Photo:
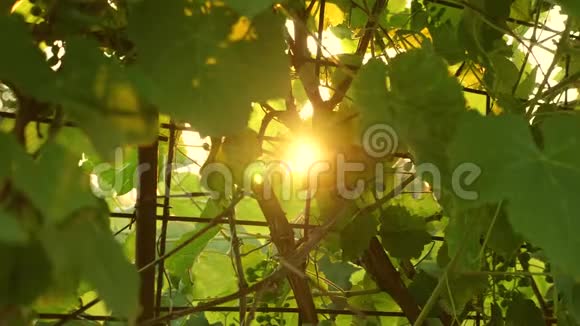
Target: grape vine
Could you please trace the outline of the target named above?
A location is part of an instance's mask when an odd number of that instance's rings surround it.
[[[580,181],[580,3],[576,0],[165,0],[0,0],[0,222],[0,325],[409,325],[580,325],[580,207],[576,190]]]

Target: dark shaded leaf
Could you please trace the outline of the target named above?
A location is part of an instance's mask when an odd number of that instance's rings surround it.
[[[154,81],[153,100],[162,111],[189,122],[204,135],[228,135],[238,132],[246,126],[250,112],[250,103],[286,96],[290,87],[289,74],[289,62],[284,52],[285,47],[283,37],[284,19],[270,12],[266,12],[249,21],[222,7],[214,6],[210,9],[188,5],[186,1],[172,0],[161,6],[154,2],[145,1],[133,10],[129,26],[130,37],[135,41],[139,55],[138,66]]]
[[[9,245],[0,242],[0,261],[2,261],[2,268],[0,268],[0,305],[29,305],[49,287],[51,279],[51,264],[43,247],[39,241],[33,241],[28,244],[20,246]]]
[[[370,215],[357,215],[350,223],[345,226],[340,233],[340,241],[343,254],[343,259],[350,260],[357,258],[362,252],[368,248],[370,241],[377,233],[378,222],[374,216]]]
[[[403,207],[397,206],[389,206],[383,212],[380,221],[381,222],[380,231],[383,247],[394,257],[403,259],[414,258],[418,258],[422,252],[425,245],[431,242],[431,237],[426,228],[426,224],[423,218],[412,215]]]
[[[43,233],[43,243],[54,266],[55,274],[75,275],[90,283],[104,300],[108,307],[118,314],[132,319],[137,316],[138,308],[139,276],[135,268],[127,259],[120,244],[115,240],[107,226],[101,221],[103,212],[96,210],[85,210],[67,224],[57,228],[48,228]]]
[[[78,164],[80,158],[70,153],[57,144],[49,144],[44,147],[37,161],[27,160],[22,160],[19,164],[13,177],[15,186],[24,193],[46,218],[49,223],[58,223],[63,221],[76,211],[85,207],[95,207],[97,203],[96,199],[91,192],[89,184],[89,177],[83,173]]]
[[[506,313],[506,326],[539,326],[546,325],[541,311],[532,300],[522,298],[518,295],[510,304]]]

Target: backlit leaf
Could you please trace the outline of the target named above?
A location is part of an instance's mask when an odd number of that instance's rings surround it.
[[[27,195],[35,206],[43,213],[49,223],[58,223],[63,221],[80,208],[96,206],[96,199],[91,192],[89,184],[89,177],[82,172],[78,165],[79,158],[65,150],[59,145],[51,144],[43,148],[38,161],[26,160],[21,161],[14,175],[14,182],[16,187]],[[48,173],[44,171],[52,171]]]
[[[370,215],[358,215],[340,231],[340,238],[341,246],[343,253],[343,259],[348,260],[356,259],[365,250],[369,247],[370,241],[377,233],[378,222],[374,216]]]
[[[567,13],[576,19],[580,19],[580,3],[577,2],[579,1],[571,0],[557,0],[557,1],[564,9]]]
[[[134,9],[130,18],[130,35],[135,42],[139,53],[138,65],[152,80],[155,85],[153,99],[162,112],[170,113],[177,118],[189,121],[195,129],[206,135],[220,136],[234,133],[245,128],[250,112],[250,103],[286,96],[289,89],[288,70],[289,61],[284,54],[283,29],[283,18],[267,11],[251,19],[240,17],[223,7],[188,5],[186,1],[172,0],[161,6],[154,2],[146,1]],[[243,34],[236,33],[237,28],[244,28]]]
[[[251,18],[260,13],[272,7],[276,0],[256,0],[252,1],[240,0],[225,0],[225,2],[229,7],[233,9],[240,14]]]
[[[168,271],[177,276],[181,277],[185,277],[197,258],[208,244],[210,240],[214,238],[219,231],[219,225],[210,229],[175,254],[169,257],[166,261],[166,267]],[[223,206],[218,202],[210,199],[201,215],[202,217],[213,218],[223,211]],[[177,246],[198,233],[205,225],[201,224],[194,230],[183,234],[180,239],[176,244]]]
[[[9,244],[22,244],[26,242],[30,238],[26,231],[16,218],[9,213],[3,210],[0,210],[0,243]]]
[[[380,221],[381,222],[380,231],[383,246],[393,257],[405,259],[412,258],[418,258],[422,252],[425,245],[431,242],[431,236],[426,230],[426,224],[422,217],[411,215],[404,207],[396,206],[391,206],[386,208],[382,214]]]
[[[114,239],[110,231],[100,221],[102,212],[91,210],[87,210],[65,225],[57,228],[47,228],[43,235],[43,243],[55,268],[55,273],[68,272],[73,274],[90,283],[104,300],[108,307],[118,314],[131,318],[135,318],[138,311],[138,303],[139,279],[136,269],[127,259],[120,244]]]
[[[143,86],[144,82],[138,72],[123,67],[112,58],[108,58],[99,51],[95,43],[80,39],[73,39],[67,43],[66,55],[63,59],[63,65],[57,84],[57,101],[61,103],[68,114],[91,138],[95,147],[104,160],[112,160],[113,150],[122,145],[137,145],[150,143],[155,139],[157,124],[157,114],[146,101],[149,95],[147,87]]]
[[[580,151],[580,120],[574,117],[566,117],[556,116],[545,120],[541,126],[543,150],[535,144],[528,126],[524,120],[512,115],[490,118],[486,118],[473,114],[467,114],[463,121],[451,151],[456,163],[470,161],[479,166],[483,172],[473,185],[478,192],[478,202],[495,202],[507,199],[507,212],[509,220],[515,231],[522,234],[525,238],[544,248],[548,257],[566,272],[575,275],[580,275],[580,259],[573,248],[580,246],[578,238],[573,231],[580,227],[580,223],[576,217],[580,212],[580,207],[573,192],[569,191],[580,181]]]

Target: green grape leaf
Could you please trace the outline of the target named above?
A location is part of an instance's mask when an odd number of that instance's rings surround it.
[[[404,11],[407,7],[408,1],[404,0],[392,0],[387,3],[387,8],[390,14],[397,13]]]
[[[536,86],[536,79],[538,68],[538,66],[536,66],[528,73],[518,86],[515,94],[517,98],[523,99],[527,99],[531,95],[533,91]]]
[[[276,0],[255,0],[251,1],[243,0],[225,0],[226,5],[233,9],[238,13],[244,16],[250,17],[251,18],[264,11],[272,7]]]
[[[290,88],[289,73],[289,61],[284,53],[285,47],[283,36],[284,19],[271,12],[265,12],[250,20],[235,15],[226,8],[214,6],[209,9],[196,6],[190,7],[183,1],[171,0],[161,5],[147,0],[134,9],[130,17],[129,34],[136,44],[139,54],[139,61],[135,64],[151,78],[154,85],[153,100],[159,107],[161,111],[191,123],[192,127],[204,135],[220,136],[233,134],[246,127],[251,109],[251,103],[286,96]]]
[[[33,241],[25,245],[11,245],[0,242],[0,261],[2,261],[2,268],[0,268],[0,305],[4,306],[13,304],[20,305],[26,305],[30,304],[47,289],[50,284],[52,275],[51,270],[51,265],[46,253],[39,241]]]
[[[511,18],[518,19],[524,21],[531,21],[533,18],[532,14],[533,14],[532,0],[514,0],[511,6],[510,15]]]
[[[458,27],[450,21],[447,21],[437,25],[433,24],[429,24],[429,31],[433,39],[433,45],[436,53],[446,59],[448,63],[452,65],[457,63],[464,59],[466,55],[462,45],[458,37]]]
[[[442,209],[436,198],[430,194],[424,194],[417,198],[412,194],[407,193],[403,193],[390,200],[391,205],[395,205],[404,206],[412,215],[416,215],[425,218],[432,218],[437,215],[441,213]]]
[[[236,215],[241,219],[245,220],[254,221],[265,222],[266,220],[262,211],[256,199],[249,197],[245,197],[241,200],[240,200],[236,206]],[[265,234],[269,233],[268,228],[264,226],[259,226],[248,225],[244,226],[245,231],[250,233]]]
[[[466,107],[462,89],[456,78],[449,75],[446,63],[427,46],[426,48],[409,51],[394,58],[389,67],[389,72],[392,99],[395,104],[392,106],[395,128],[399,135],[411,148],[418,163],[428,163],[435,164],[444,177],[446,174],[446,149],[455,130],[455,123]],[[416,87],[418,82],[422,83],[421,88]]]
[[[423,4],[418,1],[412,1],[411,4],[410,26],[412,31],[419,31],[426,27],[428,22],[428,14]]]
[[[97,202],[90,189],[89,177],[83,173],[78,164],[80,158],[67,151],[59,145],[53,144],[47,144],[41,152],[38,161],[26,160],[21,160],[19,166],[15,167],[15,173],[13,177],[15,186],[21,191],[25,193],[31,201],[42,213],[49,223],[58,223],[63,221],[76,211],[84,207],[95,207]]]
[[[526,121],[519,117],[510,115],[490,118],[485,118],[476,114],[466,114],[462,122],[450,151],[454,156],[455,165],[461,162],[471,162],[480,167],[482,174],[471,186],[478,192],[479,200],[465,203],[471,205],[483,202],[496,202],[507,200],[506,207],[509,220],[515,231],[536,245],[544,249],[549,259],[570,275],[580,275],[580,260],[574,248],[580,247],[580,241],[573,231],[580,228],[580,223],[576,217],[580,212],[580,204],[571,190],[580,180],[580,118],[556,116],[544,120],[540,128],[542,133],[541,148],[536,145]]]
[[[522,244],[523,240],[521,236],[515,232],[509,221],[504,209],[502,209],[497,216],[490,233],[487,245],[497,253],[505,258],[511,258],[515,254]],[[488,226],[491,223],[493,218],[492,214],[488,214]]]
[[[502,39],[504,33],[498,30],[497,26],[507,29],[506,21],[510,13],[511,1],[495,0],[469,0],[468,2],[473,9],[467,8],[464,10],[462,19],[460,23],[459,32],[460,39],[464,45],[467,52],[470,57],[477,62],[489,68],[490,64],[488,54],[500,49],[505,43]]]
[[[0,34],[0,44],[4,44],[9,45],[10,51],[0,51],[0,80],[12,85],[22,92],[34,96],[40,100],[45,100],[51,98],[52,77],[52,72],[46,63],[42,53],[37,47],[36,49],[31,35],[23,21],[17,16],[8,16],[0,15],[0,30],[11,32]]]
[[[360,296],[352,296],[347,299],[348,305],[357,309],[364,310],[369,310],[392,311],[399,308],[394,300],[386,293],[383,292],[370,295]],[[377,286],[368,273],[361,269],[360,271],[354,273],[350,280],[354,285],[351,291],[367,290],[376,289]],[[363,321],[359,319],[358,321]]]
[[[168,258],[166,262],[167,270],[174,275],[182,277],[185,277],[197,258],[205,248],[210,240],[215,237],[219,231],[219,227],[214,227],[206,232],[190,244],[174,255]],[[192,231],[186,233],[177,241],[176,245],[179,245],[199,232],[200,227]]]
[[[498,54],[490,56],[492,67],[492,69],[488,69],[485,74],[484,78],[489,85],[494,94],[511,94],[514,86],[518,80],[519,70],[514,63],[507,58]]]
[[[0,161],[0,184],[4,182],[5,179],[10,177],[14,174],[15,168],[21,164],[25,164],[30,161],[30,159],[27,154],[24,150],[17,142],[13,135],[0,132],[0,151],[4,157]]]
[[[349,0],[329,0],[326,2],[335,4],[338,7],[344,12],[348,12],[353,6],[351,1]],[[370,3],[372,0],[368,2]]]
[[[29,239],[29,235],[24,228],[13,215],[6,211],[0,208],[0,243],[9,244],[13,245],[26,243]]]
[[[529,299],[525,299],[519,296],[517,296],[510,304],[506,313],[506,317],[505,326],[538,326],[545,325],[546,323],[543,317],[542,311],[539,309],[533,301]]]
[[[358,215],[340,231],[340,244],[342,251],[342,256],[344,260],[352,260],[358,258],[363,251],[369,247],[370,241],[377,233],[378,222],[374,216],[370,215]]]
[[[144,77],[139,75],[139,71],[126,69],[112,58],[108,58],[100,51],[97,43],[82,39],[74,39],[67,42],[66,54],[63,59],[63,63],[57,82],[58,98],[54,99],[62,104],[69,117],[78,124],[90,137],[96,149],[104,160],[112,160],[113,150],[122,145],[141,145],[153,142],[157,136],[157,112],[144,102],[151,90],[146,85]],[[103,132],[105,127],[108,132]]]
[[[110,165],[106,163],[100,165],[104,170],[99,170],[99,164],[93,168],[91,172],[97,175],[100,190],[107,192],[114,191],[115,196],[121,196],[128,193],[137,186],[136,173],[138,162],[137,149],[128,147],[122,150],[117,150],[114,165]]]
[[[63,147],[68,151],[77,155],[81,158],[85,155],[88,160],[83,162],[83,169],[86,163],[94,158],[99,157],[88,135],[79,128],[69,127],[65,127],[60,130],[57,134],[54,139],[55,142]]]
[[[489,210],[485,207],[478,207],[471,209],[453,209],[450,220],[445,231],[445,247],[442,247],[439,252],[439,257],[443,261],[450,262],[450,257],[454,257],[459,254],[456,259],[455,270],[480,270],[481,260],[480,254],[481,250],[481,245],[480,238],[486,234],[488,224],[484,223],[489,220]]]
[[[461,248],[461,255],[458,257],[455,265],[457,270],[467,269],[468,270],[480,270],[482,243],[480,239],[487,239],[487,246],[506,259],[512,258],[521,245],[523,241],[522,237],[516,233],[508,220],[505,207],[501,206],[498,211],[498,205],[483,205],[477,207],[466,209],[456,208],[450,211],[452,216],[445,231],[445,236],[446,242],[449,247],[450,256],[454,256]]]
[[[403,259],[414,258],[418,258],[422,252],[425,245],[431,242],[431,236],[426,230],[426,224],[423,218],[410,214],[404,207],[398,206],[389,206],[382,212],[380,220],[381,224],[380,229],[380,233],[382,240],[383,247],[394,257]]]
[[[233,176],[233,181],[240,186],[249,186],[249,180],[244,180],[245,177],[252,177],[244,175],[249,165],[255,161],[260,156],[262,152],[257,132],[249,128],[243,130],[240,132],[228,137],[226,137],[216,158],[217,162],[225,164],[229,169]]]
[[[438,281],[436,277],[434,277],[423,271],[419,271],[421,272],[417,273],[408,287],[409,291],[414,298],[420,306],[424,306],[433,292],[437,285]],[[438,305],[434,305],[436,306],[430,311],[429,316],[432,317],[437,317],[441,313],[441,309]]]
[[[396,145],[403,142],[408,145],[418,164],[426,163],[435,165],[443,177],[447,175],[447,164],[446,147],[451,140],[455,129],[455,123],[465,108],[465,101],[459,84],[456,79],[449,75],[446,65],[442,59],[436,55],[430,47],[412,50],[393,58],[388,68],[378,60],[371,60],[361,68],[353,83],[352,96],[355,104],[359,107],[364,125],[380,122],[392,126],[397,134],[389,135],[392,152],[397,151]],[[390,92],[381,86],[386,84],[385,70],[389,73]],[[416,85],[420,81],[422,85],[418,90]]]
[[[563,307],[557,311],[557,315],[558,325],[565,326],[578,326],[579,324],[574,317],[570,315],[568,311]]]
[[[378,59],[371,59],[359,69],[353,81],[349,91],[354,103],[362,113],[362,117],[363,125],[369,125],[372,123],[390,121],[390,116],[384,117],[390,113],[387,109],[390,103],[386,87],[386,81],[388,68],[385,63]]]
[[[579,18],[580,20],[580,4],[578,1],[574,0],[557,0],[556,2],[560,4],[565,11],[567,13],[571,16],[578,20]]]
[[[209,298],[218,297],[230,294],[236,291],[238,287],[236,274],[233,267],[231,259],[227,254],[210,251],[204,251],[197,256],[194,262],[191,270],[193,286],[192,296],[196,298]]]
[[[196,259],[202,252],[210,241],[216,236],[219,231],[219,226],[215,226],[200,236],[195,240],[187,245],[175,254],[166,259],[166,269],[172,274],[182,278],[187,276],[189,271]],[[213,218],[223,211],[223,206],[219,201],[213,200],[209,200],[206,205],[200,217],[209,218]],[[177,245],[186,241],[199,232],[205,225],[200,223],[195,229],[182,235],[175,245]]]
[[[450,274],[446,283],[445,284],[444,294],[442,303],[444,308],[452,315],[459,315],[468,303],[484,291],[488,285],[487,277],[482,275],[458,275]]]
[[[91,284],[104,300],[108,307],[116,313],[131,319],[137,317],[138,309],[139,276],[135,268],[125,257],[122,247],[115,239],[102,219],[103,212],[96,210],[85,210],[67,223],[58,227],[53,227],[43,230],[42,241],[55,268],[55,274],[63,273],[77,276]]]
[[[337,67],[331,77],[331,81],[332,85],[340,85],[345,79],[353,75],[353,70],[362,65],[363,57],[357,54],[353,54],[347,53],[349,54],[343,54],[337,55],[337,58],[340,63],[339,67]]]
[[[447,277],[443,284],[444,288],[440,307],[444,309],[448,313],[455,316],[460,314],[468,303],[483,292],[488,287],[488,281],[486,275],[469,275],[453,273],[448,272]],[[425,270],[415,277],[409,288],[411,292],[417,299],[419,303],[423,303],[427,301],[438,283],[438,279],[442,277],[443,269],[437,267],[434,269]],[[444,244],[439,251],[447,251]],[[447,263],[438,265],[445,266]]]
[[[566,315],[573,319],[578,323],[580,320],[580,282],[571,277],[567,275],[556,272],[554,277],[556,288],[563,298],[563,302],[564,304],[561,310]]]
[[[199,313],[191,315],[190,315],[186,322],[182,325],[185,326],[211,326],[207,320],[203,313]]]
[[[320,269],[328,279],[341,288],[341,289],[346,290],[350,289],[352,286],[350,279],[351,275],[356,271],[359,270],[356,266],[350,263],[339,260],[340,261],[333,261],[329,255],[325,255],[318,261]]]
[[[340,0],[335,1],[331,1],[337,3],[338,6],[346,9],[342,10],[350,15],[347,19],[351,28],[363,28],[367,22],[369,18],[367,12],[363,9],[368,8],[372,8],[372,7],[376,1],[374,0],[367,1],[363,0],[356,0],[352,1],[354,5],[346,1]]]

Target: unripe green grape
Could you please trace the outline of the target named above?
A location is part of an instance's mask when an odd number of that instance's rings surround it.
[[[519,279],[518,284],[518,286],[522,287],[526,287],[530,286],[530,279],[526,277]]]
[[[54,66],[58,64],[59,63],[59,59],[55,56],[50,57],[47,61],[48,65],[50,66]]]
[[[41,16],[42,12],[42,9],[40,7],[35,5],[36,6],[34,6],[30,9],[30,13],[34,16],[38,17]]]

